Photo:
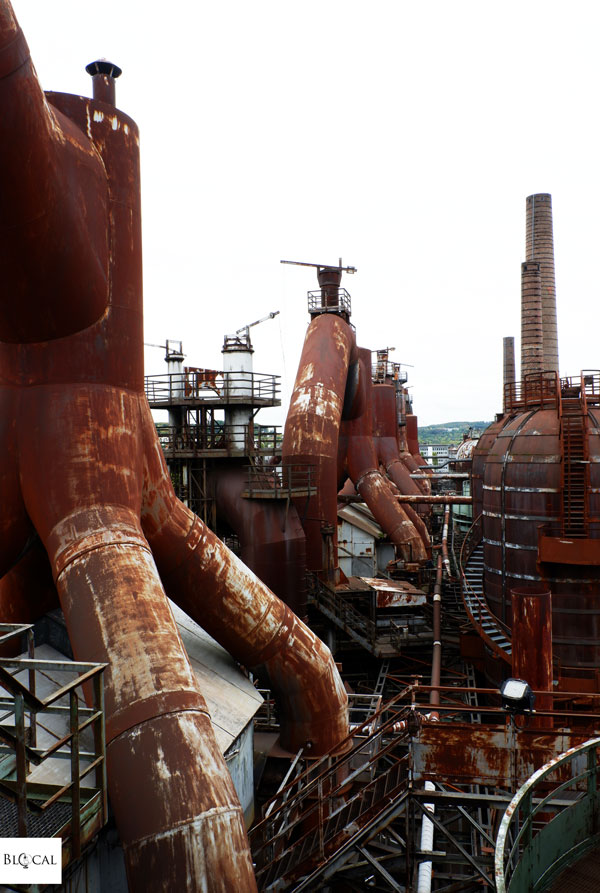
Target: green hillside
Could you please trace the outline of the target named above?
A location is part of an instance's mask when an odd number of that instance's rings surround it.
[[[491,423],[490,421],[457,421],[440,424],[425,426],[419,426],[419,442],[423,444],[443,443],[458,444],[462,441],[464,435],[472,428],[472,433],[473,437],[479,437],[483,432]]]

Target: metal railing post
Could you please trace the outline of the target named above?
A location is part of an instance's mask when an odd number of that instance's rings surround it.
[[[17,741],[16,752],[16,770],[17,778],[16,782],[17,792],[18,831],[19,837],[27,837],[27,788],[26,784],[27,768],[25,737],[25,722],[24,699],[22,694],[15,694],[15,732]]]
[[[70,726],[71,748],[72,817],[71,822],[71,838],[74,858],[78,858],[81,852],[81,824],[80,805],[81,801],[80,778],[79,745],[79,714],[77,692],[73,688],[70,692]]]

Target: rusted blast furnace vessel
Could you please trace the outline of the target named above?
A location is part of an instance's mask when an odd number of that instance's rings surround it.
[[[600,372],[587,370],[572,378],[559,377],[551,206],[550,194],[538,194],[527,198],[526,261],[522,266],[521,327],[521,382],[505,380],[503,405],[504,413],[486,430],[473,453],[473,482],[474,518],[480,517],[484,556],[484,592],[490,607],[497,618],[509,627],[513,627],[512,591],[534,586],[551,592],[552,618],[552,649],[564,687],[600,687],[600,444]]]
[[[93,66],[94,99],[42,92],[9,1],[0,0],[0,268],[4,294],[0,305],[1,513],[0,572],[10,582],[31,542],[39,537],[49,561],[76,658],[109,663],[106,678],[108,788],[125,852],[131,890],[256,890],[241,808],[214,735],[207,709],[186,655],[165,596],[165,592],[247,667],[264,668],[280,704],[283,746],[295,751],[310,742],[314,754],[332,749],[347,733],[347,697],[328,649],[175,497],[143,389],[141,245],[138,134],[136,123],[113,106],[115,67],[103,62]],[[12,615],[32,617],[35,589],[8,585]]]
[[[482,511],[486,597],[496,617],[512,626],[511,589],[534,583],[546,586],[552,593],[553,650],[565,676],[576,676],[579,669],[595,670],[600,663],[600,372],[583,373],[580,377],[561,380],[552,372],[529,376],[520,386],[509,386],[506,417],[492,427],[492,443],[487,437],[475,452],[474,471],[484,465],[481,490],[474,481],[475,512]]]
[[[348,477],[396,548],[399,556],[405,561],[416,564],[425,562],[431,555],[429,534],[421,518],[410,508],[406,509],[396,500],[394,485],[414,490],[407,464],[399,449],[395,416],[395,390],[389,388],[386,392],[392,403],[379,399],[372,382],[371,351],[357,347],[354,329],[350,324],[350,296],[341,285],[342,267],[317,267],[320,290],[308,293],[311,321],[306,336],[284,431],[282,458],[286,466],[313,465],[316,493],[310,500],[308,507],[298,504],[306,536],[307,568],[333,587],[340,582],[340,570],[337,561],[337,495]]]

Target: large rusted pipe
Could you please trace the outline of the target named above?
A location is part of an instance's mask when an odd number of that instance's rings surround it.
[[[322,754],[334,748],[348,733],[347,696],[329,649],[258,579],[177,499],[166,475],[162,451],[154,449],[146,452],[148,481],[160,480],[159,486],[147,487],[142,515],[144,527],[168,593],[177,603],[244,666],[265,671],[279,703],[282,746],[293,753],[306,746],[313,755]],[[153,424],[150,417],[145,423],[148,439],[153,438]]]
[[[559,372],[555,274],[553,239],[552,204],[551,194],[533,194],[526,199],[526,260],[540,263],[543,343],[542,371],[550,371]],[[526,377],[522,369],[520,378]]]
[[[334,313],[323,313],[312,320],[307,331],[286,422],[282,447],[282,460],[286,465],[309,464],[314,465],[314,477],[317,493],[309,500],[304,528],[306,534],[307,564],[309,570],[318,572],[331,583],[335,583],[339,574],[336,556],[332,563],[331,554],[337,555],[337,492],[338,438],[351,353],[354,343],[354,334],[348,323]],[[304,505],[298,509],[304,511]]]
[[[372,404],[372,385],[370,375],[371,351],[364,349],[358,349],[362,373],[366,381],[368,410],[356,419],[344,423],[344,429],[348,439],[347,454],[348,471],[358,492],[365,500],[379,524],[398,548],[403,559],[407,561],[424,561],[427,557],[426,547],[420,535],[392,493],[387,479],[381,474],[373,437]]]
[[[400,458],[396,433],[397,428],[396,419],[396,390],[394,383],[372,384],[373,430],[373,437],[379,461],[385,468],[388,476],[401,493],[417,495],[421,493],[419,486],[411,477],[410,473]],[[423,541],[425,548],[430,551],[430,539],[427,527],[417,512],[426,516],[431,513],[426,506],[419,506],[417,511],[407,513],[409,518],[415,525]]]
[[[553,699],[550,693],[553,689],[552,609],[551,600],[551,593],[546,587],[533,585],[511,589],[512,621],[511,631],[512,645],[512,673],[514,677],[525,680],[531,688],[539,692],[549,692],[548,696],[537,694],[536,709],[550,712],[553,708]],[[535,717],[529,722],[534,728],[552,728],[552,717]]]

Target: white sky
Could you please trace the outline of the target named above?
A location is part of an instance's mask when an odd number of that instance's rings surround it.
[[[223,335],[276,309],[282,315],[253,329],[256,371],[283,375],[283,410],[258,416],[266,424],[284,420],[307,324],[306,291],[318,287],[313,270],[279,265],[281,258],[356,265],[358,274],[342,282],[350,290],[358,343],[372,349],[395,345],[393,359],[407,364],[420,423],[489,419],[501,408],[502,336],[514,334],[519,354],[520,264],[524,257],[526,195],[549,191],[553,197],[561,375],[599,366],[599,278],[591,266],[600,246],[598,91],[598,31],[600,7],[588,2],[484,2],[312,0],[174,0],[162,4],[144,0],[12,0],[44,89],[91,95],[91,81],[83,66],[98,57],[110,58],[124,69],[117,86],[117,105],[137,121],[141,130],[146,341],[182,340],[188,364],[221,368]],[[147,349],[147,372],[166,371],[160,350]]]

